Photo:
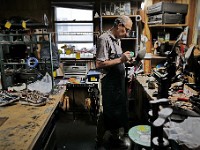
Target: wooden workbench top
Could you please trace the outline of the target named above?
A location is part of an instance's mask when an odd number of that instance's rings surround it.
[[[32,106],[22,105],[16,102],[16,103],[10,106],[2,107],[0,107],[0,117],[8,117],[8,118],[0,127],[0,149],[3,150],[8,150],[12,149],[19,150],[28,150],[32,149],[42,132],[44,128],[48,122],[52,114],[55,110],[58,105],[59,102],[63,96],[65,91],[63,88],[58,94],[54,95],[50,95],[50,99],[45,106],[42,106],[38,107]]]
[[[157,92],[157,84],[155,84],[156,88],[154,89],[149,89],[148,87],[148,83],[146,81],[148,80],[148,76],[143,75],[139,75],[141,76],[138,76],[136,81],[143,86],[144,91],[142,92],[145,92],[148,98],[148,100],[156,100],[157,98],[158,97],[153,97],[153,94],[156,90]],[[170,96],[168,97],[172,103],[175,103],[176,102],[178,97],[185,98],[190,98],[183,93],[179,93],[175,92]],[[189,108],[191,109],[190,106]],[[189,101],[188,103],[190,103]]]
[[[148,80],[148,76],[144,75],[139,75],[138,77],[137,75],[137,80],[139,83],[140,84],[143,86],[144,89],[144,93],[145,91],[147,95],[149,100],[154,100],[158,98],[152,96],[153,94],[157,89],[158,88],[152,89],[148,89],[148,85],[147,80]]]

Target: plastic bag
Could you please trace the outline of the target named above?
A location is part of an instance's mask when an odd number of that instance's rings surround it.
[[[52,79],[50,75],[48,74],[50,73],[46,73],[46,75],[40,80],[38,80],[35,82],[27,85],[27,89],[28,89],[32,91],[38,91],[42,93],[50,93],[52,89]]]

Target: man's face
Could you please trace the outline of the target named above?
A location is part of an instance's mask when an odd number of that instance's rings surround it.
[[[131,22],[127,22],[125,25],[121,23],[119,24],[118,25],[118,38],[121,38],[128,37],[130,33],[132,27],[132,23]]]

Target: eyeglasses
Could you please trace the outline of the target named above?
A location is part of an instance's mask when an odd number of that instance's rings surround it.
[[[123,24],[122,24],[126,31],[126,33],[130,33],[132,31],[130,29],[126,28],[127,27]]]

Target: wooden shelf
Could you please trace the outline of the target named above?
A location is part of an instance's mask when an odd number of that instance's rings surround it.
[[[79,59],[73,58],[60,58],[60,61],[94,61],[96,59],[94,58],[83,58]]]
[[[121,16],[122,15],[102,15],[104,16],[100,16],[105,19],[107,18],[108,19],[117,18]],[[139,15],[126,15],[129,16],[130,18],[134,17],[137,17]],[[95,17],[95,19],[99,19],[101,17]]]
[[[121,40],[136,40],[138,38],[121,38]]]
[[[172,45],[177,41],[175,40],[171,40],[167,41],[163,41],[160,43],[164,43],[168,42],[170,46],[171,45]]]
[[[166,59],[168,57],[164,56],[156,55],[152,55],[151,59]]]
[[[167,59],[167,57],[166,56],[154,55],[153,54],[149,57],[144,58],[144,60],[148,60],[157,59]]]
[[[26,24],[26,28],[36,29],[41,28],[46,28],[49,26],[44,24],[45,23],[33,23],[27,22]],[[12,25],[11,29],[4,29],[7,30],[12,30],[10,31],[15,30],[16,31],[22,29],[20,30],[25,30],[25,28],[23,28],[21,23],[12,23]],[[6,25],[2,23],[1,24],[0,22],[0,26],[3,27]],[[16,28],[18,29],[15,29]]]
[[[165,27],[168,28],[166,27],[173,28],[180,27],[187,26],[187,24],[156,24],[152,25],[149,25],[149,27]]]
[[[49,42],[47,41],[41,41],[37,42],[31,41],[27,42],[21,41],[12,41],[14,42],[6,41],[0,41],[0,45],[17,45],[22,44],[26,45],[37,44],[45,44],[43,43],[49,44]]]

